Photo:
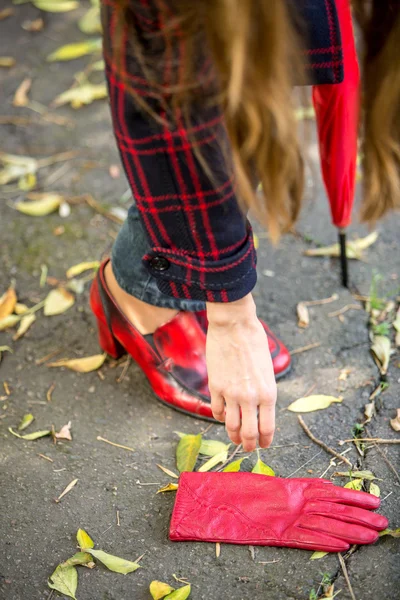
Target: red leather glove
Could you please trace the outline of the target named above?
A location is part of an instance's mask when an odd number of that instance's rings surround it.
[[[282,546],[332,552],[345,551],[353,544],[368,544],[377,541],[379,531],[388,527],[387,518],[369,511],[379,507],[380,499],[369,494],[335,486],[329,481],[311,478],[285,479],[250,473],[186,472],[181,474],[170,527],[170,539],[174,541],[184,541],[188,540],[271,546]]]

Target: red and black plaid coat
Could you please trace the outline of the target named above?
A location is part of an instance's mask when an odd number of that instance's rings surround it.
[[[248,294],[256,284],[256,259],[251,228],[238,205],[234,184],[221,147],[226,139],[222,113],[218,107],[208,107],[203,97],[194,102],[189,122],[175,117],[176,125],[173,129],[154,120],[141,109],[127,90],[127,82],[152,108],[163,119],[168,117],[164,104],[159,99],[161,86],[169,87],[179,70],[180,58],[185,51],[184,40],[177,29],[170,41],[163,35],[163,16],[172,5],[171,0],[130,0],[129,26],[122,32],[123,50],[119,68],[114,64],[112,50],[117,40],[114,0],[103,0],[104,51],[114,131],[126,173],[146,231],[151,249],[143,260],[150,273],[155,276],[161,291],[173,297],[220,302],[234,301]],[[342,47],[335,0],[289,0],[301,6],[303,19],[308,29],[308,49],[305,53],[306,66],[314,83],[339,83],[343,78]],[[162,65],[157,75],[160,85],[155,88],[142,63],[135,59],[130,45],[133,35],[139,39],[144,52],[150,55],[153,65]],[[212,64],[200,47],[198,76],[206,81],[212,71]],[[212,179],[204,170],[194,149],[195,144],[212,170]]]

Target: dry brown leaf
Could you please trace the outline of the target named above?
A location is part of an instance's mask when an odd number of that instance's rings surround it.
[[[36,18],[38,19],[24,21],[21,26],[25,31],[34,32],[38,32],[42,30],[44,26],[44,22],[42,18]]]
[[[10,68],[14,66],[16,63],[16,62],[15,58],[7,56],[0,56],[0,67],[6,68]]]
[[[13,340],[16,341],[22,337],[27,331],[29,329],[36,319],[36,316],[33,314],[29,314],[21,318],[19,327],[16,333],[13,337]]]
[[[375,404],[374,402],[370,402],[370,403],[365,404],[364,410],[364,414],[368,421],[369,422],[375,413]]]
[[[397,409],[397,413],[396,417],[390,420],[390,424],[393,430],[394,429],[396,431],[400,431],[400,409]]]
[[[64,490],[55,500],[56,503],[59,503],[64,496],[75,486],[78,481],[78,479],[74,479]]]
[[[386,374],[388,369],[391,351],[391,343],[389,338],[385,336],[379,335],[375,335],[373,339],[373,343],[371,347],[371,351],[380,370],[381,374]]]
[[[221,549],[221,545],[218,541],[216,544],[216,558],[219,558],[220,557]]]
[[[0,300],[0,320],[4,319],[13,313],[17,302],[17,297],[13,284],[8,289],[3,295]]]
[[[55,438],[57,439],[61,439],[65,440],[72,441],[71,428],[71,422],[70,420],[67,424],[62,427],[58,433],[55,433]]]
[[[302,328],[307,328],[309,325],[310,320],[309,319],[309,312],[307,306],[302,302],[301,302],[297,304],[297,306],[298,326]]]
[[[179,476],[169,469],[159,464],[156,465],[164,472],[171,477],[178,479],[179,479]]]
[[[48,367],[66,367],[74,371],[82,373],[86,373],[94,371],[100,368],[103,364],[106,358],[106,353],[83,358],[79,359],[65,359],[61,360],[51,363],[47,364]]]
[[[338,376],[339,381],[346,381],[348,376],[352,371],[352,369],[347,368],[340,370],[339,378]]]
[[[0,11],[0,21],[1,21],[9,17],[14,14],[14,9],[11,7],[7,7],[1,10]]]
[[[74,296],[63,287],[58,287],[57,289],[51,290],[45,300],[44,309],[44,316],[50,316],[57,315],[63,313],[75,304],[75,300]]]
[[[18,107],[26,107],[29,103],[28,93],[31,87],[32,83],[32,78],[25,78],[19,86],[16,91],[13,100],[13,106]]]

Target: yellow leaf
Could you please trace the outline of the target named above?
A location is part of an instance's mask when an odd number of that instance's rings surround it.
[[[7,154],[3,152],[0,152],[0,162],[4,163],[5,167],[0,172],[0,185],[5,185],[21,178],[21,177],[30,173],[36,173],[39,167],[39,163],[36,159],[26,156],[22,156]]]
[[[95,100],[102,99],[107,97],[107,89],[105,83],[97,84],[86,83],[78,87],[68,90],[57,96],[54,102],[54,106],[61,106],[70,103],[73,108],[77,109],[84,105],[90,104]]]
[[[213,456],[201,466],[198,470],[200,472],[206,472],[210,470],[217,465],[221,463],[223,463],[227,460],[228,454],[226,450],[222,452]]]
[[[64,288],[60,287],[53,290],[51,290],[45,300],[44,309],[44,316],[50,316],[57,315],[63,313],[67,310],[74,305],[75,301],[74,296]]]
[[[28,93],[31,87],[32,82],[32,78],[25,78],[19,86],[16,91],[13,100],[13,106],[18,107],[26,107],[29,103]]]
[[[106,353],[83,358],[79,359],[65,359],[61,360],[51,363],[47,364],[48,367],[66,367],[74,371],[82,373],[86,373],[94,371],[100,368],[103,364],[106,358]]]
[[[355,240],[347,241],[346,246],[346,254],[349,259],[356,259],[361,260],[363,256],[361,252],[377,241],[378,236],[378,232],[373,232],[364,238],[359,238]],[[334,245],[318,248],[308,249],[303,253],[308,256],[329,256],[336,257],[340,256],[340,247],[338,243],[332,244]]]
[[[44,11],[49,12],[55,13],[68,12],[77,9],[80,3],[76,0],[33,0],[33,5],[37,8]]]
[[[318,410],[326,409],[333,403],[341,403],[343,399],[342,397],[336,397],[324,395],[312,395],[310,396],[301,398],[295,401],[289,405],[288,410],[295,412],[310,412]]]
[[[179,472],[189,471],[193,471],[195,466],[201,445],[202,438],[201,433],[197,435],[186,435],[182,437],[178,444],[176,452],[177,466]]]
[[[28,310],[29,310],[27,305],[17,302],[14,309],[15,314],[20,315],[24,313]]]
[[[324,557],[329,554],[329,552],[317,551],[311,555],[310,560],[315,560],[320,559]]]
[[[365,479],[373,481],[371,480],[377,479],[374,474],[370,471],[368,470],[364,470],[366,471],[356,471],[336,472],[335,471],[334,476],[346,477],[353,477],[357,479]]]
[[[89,553],[100,561],[111,571],[123,574],[127,574],[135,571],[140,568],[140,565],[134,562],[129,561],[112,555],[100,550],[94,550],[90,548],[86,548],[82,550]]]
[[[98,269],[100,265],[100,261],[92,261],[90,262],[83,262],[75,265],[71,267],[66,271],[66,275],[68,279],[72,278],[78,275],[87,270],[95,269],[96,270]]]
[[[259,247],[259,240],[258,235],[253,232],[253,238],[254,248],[257,250]]]
[[[150,587],[150,593],[153,599],[154,600],[161,600],[170,593],[174,591],[174,588],[165,583],[156,580],[151,582]]]
[[[15,207],[18,211],[31,216],[45,216],[54,212],[58,209],[63,199],[63,197],[58,194],[50,193],[43,194],[37,194],[38,199],[33,201],[25,202],[16,202]]]
[[[91,70],[94,71],[104,71],[105,69],[105,63],[103,59],[102,59],[98,61],[97,61],[91,65]]]
[[[344,485],[344,488],[350,489],[358,491],[362,491],[363,481],[362,479],[353,479],[353,480],[349,482]]]
[[[30,414],[25,414],[20,423],[18,426],[18,430],[21,431],[25,429],[34,421],[34,417],[33,415],[29,413]]]
[[[369,490],[369,493],[377,497],[380,497],[380,489],[378,485],[372,482],[371,482]]]
[[[163,466],[159,464],[156,465],[164,472],[168,475],[174,478],[178,479],[180,477],[174,473],[174,472]]]
[[[168,492],[172,491],[176,491],[178,488],[178,484],[174,483],[168,483],[168,484],[160,488],[155,494]]]
[[[298,326],[302,328],[307,328],[309,325],[310,320],[309,319],[309,312],[307,306],[302,302],[301,302],[297,304],[297,306]]]
[[[15,308],[17,301],[17,296],[13,285],[11,285],[5,293],[0,299],[0,320],[5,318],[12,314]]]
[[[78,552],[70,558],[63,562],[60,566],[64,568],[67,567],[79,565],[87,565],[87,564],[92,562],[92,558],[90,554],[82,552]]]
[[[37,180],[36,174],[30,173],[28,174],[23,176],[19,179],[18,184],[18,188],[23,191],[30,191],[36,186]]]
[[[371,347],[371,351],[380,370],[381,374],[386,374],[388,369],[391,350],[391,343],[389,338],[385,336],[379,335],[375,335],[373,339],[373,343]]]
[[[312,119],[315,118],[315,112],[314,108],[311,104],[310,106],[300,107],[295,110],[295,116],[296,120],[300,121],[308,119]]]
[[[200,448],[199,453],[211,457],[215,455],[228,450],[231,444],[226,444],[220,441],[216,440],[204,440],[203,438]]]
[[[59,565],[50,577],[48,583],[49,587],[73,599],[73,600],[77,600],[75,595],[77,587],[78,581],[77,569],[73,566],[67,567],[63,567]]]
[[[20,318],[18,315],[8,315],[8,316],[0,320],[0,331],[13,327],[19,322]]]
[[[9,68],[10,68],[16,64],[16,62],[14,58],[12,57],[4,56],[0,56],[0,67]]]
[[[176,590],[167,596],[166,595],[165,600],[185,600],[189,597],[191,590],[191,585],[189,584],[185,586]]]
[[[2,353],[7,351],[8,352],[13,353],[12,349],[8,346],[5,345],[1,346],[0,347],[0,363],[2,358]]]
[[[59,48],[47,57],[47,60],[51,62],[56,61],[66,61],[75,59],[97,51],[101,50],[101,38],[97,38],[95,39],[89,39],[82,42],[74,43],[65,45]]]
[[[258,459],[256,465],[252,468],[252,473],[268,475],[271,476],[275,476],[275,472],[259,458]]]
[[[223,472],[237,472],[240,470],[241,464],[243,460],[247,459],[247,457],[244,457],[232,462],[226,466],[223,470]]]
[[[33,441],[40,438],[47,436],[51,434],[51,430],[42,430],[30,433],[30,434],[21,435],[13,431],[11,427],[10,428],[9,426],[8,431],[18,438],[30,441]]]
[[[13,336],[13,340],[15,341],[21,338],[27,331],[34,322],[36,320],[36,316],[33,314],[29,314],[25,316],[22,316],[19,327],[15,335]]]
[[[86,34],[90,34],[101,33],[102,30],[100,18],[100,11],[98,6],[92,6],[84,15],[78,22],[78,26],[81,31]]]
[[[400,431],[400,409],[397,409],[397,413],[396,417],[390,420],[390,424],[393,430],[394,429],[396,431]]]
[[[94,547],[94,543],[90,536],[88,535],[86,531],[82,529],[78,529],[77,534],[77,541],[80,548],[86,548],[90,549]]]
[[[384,535],[389,535],[393,537],[398,538],[400,537],[400,528],[398,528],[393,530],[391,529],[386,529],[382,531],[379,533],[379,537],[386,536]]]

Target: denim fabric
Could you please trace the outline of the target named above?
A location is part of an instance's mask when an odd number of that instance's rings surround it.
[[[151,249],[141,222],[137,206],[133,205],[129,209],[127,218],[120,229],[112,250],[112,265],[114,274],[120,287],[130,294],[145,302],[155,306],[186,311],[199,311],[205,309],[205,302],[199,301],[173,298],[165,294],[158,289],[156,278],[152,276],[142,262],[142,257],[148,253]]]

